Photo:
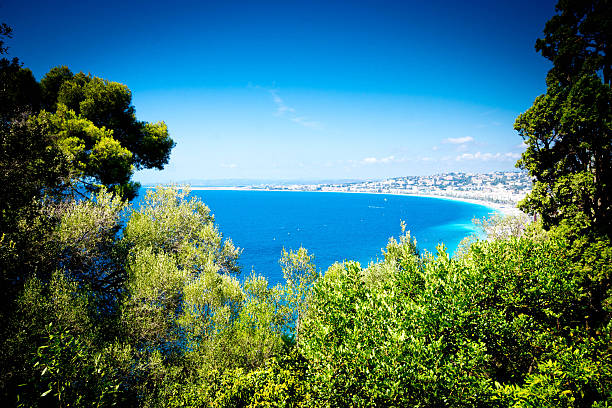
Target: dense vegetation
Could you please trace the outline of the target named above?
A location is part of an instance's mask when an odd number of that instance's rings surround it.
[[[163,168],[173,145],[165,125],[138,121],[126,86],[59,67],[53,69],[39,82],[16,60],[0,60],[0,157],[1,211],[0,266],[1,277],[0,398],[6,406],[88,406],[253,407],[259,406],[572,407],[606,407],[612,405],[612,314],[609,176],[610,132],[612,128],[609,52],[611,3],[562,1],[536,47],[555,64],[548,78],[549,89],[515,124],[529,147],[519,163],[535,178],[534,191],[521,206],[532,214],[539,214],[541,221],[526,225],[520,220],[491,221],[489,239],[466,241],[452,258],[440,247],[436,254],[421,253],[407,231],[387,244],[382,261],[365,267],[353,262],[332,265],[324,274],[316,270],[312,256],[304,249],[280,254],[285,284],[271,287],[261,275],[240,276],[239,250],[219,233],[207,206],[189,197],[188,189],[164,188],[149,191],[139,207],[128,204],[138,186],[130,180],[135,168]],[[11,35],[10,27],[1,25],[0,39]],[[0,40],[0,54],[8,51]]]
[[[559,13],[546,23],[544,37],[536,42],[536,49],[554,64],[546,78],[547,92],[536,99],[532,107],[516,119],[515,128],[524,139],[527,149],[518,164],[529,172],[534,179],[533,191],[520,206],[527,212],[541,214],[545,227],[565,225],[584,234],[591,232],[610,235],[612,222],[611,180],[612,175],[612,113],[610,106],[612,99],[612,49],[612,2],[605,0],[588,1],[580,0],[560,0],[557,9]]]

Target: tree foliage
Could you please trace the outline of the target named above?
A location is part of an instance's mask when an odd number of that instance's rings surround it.
[[[300,348],[309,363],[311,390],[323,406],[419,406],[430,407],[523,406],[588,406],[609,401],[612,382],[609,319],[599,324],[597,337],[589,328],[587,307],[584,302],[587,294],[567,250],[568,241],[560,238],[534,239],[525,237],[473,243],[462,257],[450,258],[443,250],[436,256],[428,254],[418,256],[408,235],[399,242],[392,240],[386,249],[384,261],[364,269],[354,262],[333,265],[316,284],[303,327]]]
[[[96,127],[104,128],[112,132],[113,137],[125,148],[131,152],[133,156],[132,162],[137,169],[148,168],[162,169],[168,161],[170,152],[174,144],[168,134],[167,127],[162,121],[154,124],[136,120],[135,109],[131,104],[132,93],[125,85],[82,73],[73,74],[66,66],[55,68],[45,75],[40,83],[45,109],[49,111],[55,111],[61,105],[93,123]]]
[[[8,124],[13,119],[18,119],[23,115],[31,114],[39,111],[41,102],[39,85],[36,81],[32,73],[29,69],[23,67],[17,58],[10,60],[6,58],[0,58],[0,119],[4,125]]]
[[[153,124],[137,120],[131,101],[131,93],[125,85],[81,73],[74,74],[66,67],[53,68],[39,83],[17,58],[10,59],[2,57],[0,63],[0,195],[0,318],[11,313],[16,296],[28,279],[34,276],[48,281],[55,270],[69,264],[76,278],[78,269],[81,277],[97,275],[97,279],[88,279],[94,291],[117,286],[117,282],[102,282],[99,276],[116,277],[120,268],[112,264],[109,248],[102,248],[105,244],[93,240],[66,242],[55,236],[55,229],[70,206],[69,197],[85,197],[104,188],[123,198],[133,198],[139,185],[131,180],[134,170],[144,168],[164,168],[174,144],[163,121]],[[8,52],[4,40],[10,38],[12,30],[4,22],[0,27],[0,55]],[[101,238],[117,232],[119,227],[113,226]],[[74,249],[81,243],[81,252]]]
[[[527,170],[534,179],[534,189],[521,205],[524,211],[541,214],[546,228],[561,224],[571,225],[575,230],[609,234],[612,223],[612,207],[610,185],[612,178],[611,154],[612,144],[612,72],[610,45],[612,38],[612,3],[606,0],[587,2],[579,0],[561,0],[556,7],[558,13],[545,26],[544,37],[536,42],[536,50],[554,63],[547,77],[547,93],[538,97],[531,108],[517,118],[515,128],[523,138],[528,148],[517,165]]]
[[[32,127],[38,126],[34,142],[40,145],[34,151],[59,148],[60,154],[54,153],[54,157],[63,155],[68,165],[54,184],[62,184],[65,190],[95,192],[101,185],[128,199],[134,198],[138,185],[130,180],[134,170],[149,168],[162,169],[169,159],[174,143],[164,122],[152,123],[141,121],[136,118],[131,91],[125,85],[80,72],[74,75],[66,66],[54,67],[38,83],[29,69],[23,67],[18,58],[1,58],[0,63],[0,130],[4,139],[1,165],[8,168],[16,161],[25,164],[36,162],[46,163],[47,158],[44,154],[31,158],[11,146],[12,141],[8,136],[13,126],[23,126],[23,121],[29,121]],[[11,29],[3,23],[0,37],[10,35]],[[47,192],[39,191],[31,198],[39,198]],[[6,52],[3,41],[0,45],[2,53]],[[18,176],[28,178],[28,173],[22,172]],[[12,166],[17,170],[21,166]]]
[[[542,214],[542,222],[525,227],[523,219],[495,219],[481,222],[490,238],[466,242],[453,258],[440,246],[436,254],[421,253],[403,223],[400,240],[391,239],[383,252],[384,259],[365,268],[355,262],[336,263],[322,275],[306,249],[282,251],[280,264],[286,283],[273,286],[255,272],[240,278],[239,249],[219,232],[209,208],[180,187],[149,189],[136,207],[126,201],[138,186],[130,181],[135,168],[163,168],[173,144],[163,123],[153,124],[137,121],[128,87],[61,67],[54,68],[39,82],[15,59],[0,62],[0,185],[0,271],[2,280],[0,306],[0,400],[10,406],[331,407],[341,406],[492,407],[608,407],[612,398],[612,245],[609,234],[610,74],[609,54],[610,2],[602,0],[588,4],[574,0],[562,0],[536,47],[555,64],[547,79],[548,89],[515,123],[528,146],[520,162],[537,181],[522,208]],[[0,39],[11,35],[10,27],[1,25]],[[0,41],[0,55],[7,50]]]
[[[186,398],[197,386],[203,388],[195,394],[214,392],[210,398],[227,398],[209,388],[217,382],[236,381],[235,387],[248,380],[242,376],[261,371],[255,378],[277,377],[280,366],[272,365],[272,360],[289,352],[282,338],[294,324],[283,286],[270,287],[266,279],[252,274],[241,282],[236,278],[240,271],[236,263],[239,250],[228,240],[224,240],[215,226],[209,209],[199,201],[188,198],[188,189],[162,188],[148,193],[138,208],[132,208],[106,190],[102,190],[91,200],[67,201],[51,207],[59,223],[49,231],[48,239],[56,250],[56,270],[48,277],[31,275],[20,292],[12,313],[6,315],[6,329],[2,340],[0,388],[4,398],[25,406],[67,405],[78,406],[120,404],[163,406],[169,398]]]
[[[0,54],[4,54],[7,53],[8,47],[5,46],[2,37],[6,37],[11,38],[12,28],[10,27],[5,23],[1,23],[0,26]]]

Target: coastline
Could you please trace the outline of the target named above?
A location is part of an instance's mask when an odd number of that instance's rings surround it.
[[[262,188],[239,187],[225,186],[188,186],[192,190],[215,190],[238,191],[270,191],[293,192],[308,192],[323,193],[332,192],[336,193],[361,194],[394,195],[416,197],[431,198],[456,201],[479,205],[487,207],[493,210],[493,212],[499,213],[504,216],[515,216],[523,214],[517,207],[509,204],[502,204],[489,201],[466,198],[427,194],[394,193],[388,192],[347,191],[336,191],[332,190],[322,191],[296,190],[289,190]],[[144,188],[154,188],[152,185]]]

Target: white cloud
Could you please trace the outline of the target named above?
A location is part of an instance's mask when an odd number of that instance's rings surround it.
[[[288,112],[293,114],[296,110],[290,107],[285,104],[283,99],[278,95],[278,91],[276,90],[272,89],[268,91],[272,96],[274,102],[277,108],[276,114],[277,116],[281,116]]]
[[[391,155],[391,156],[379,158],[373,157],[367,157],[361,160],[360,164],[386,164],[388,163],[402,161],[401,159],[396,159],[395,156]]]
[[[516,153],[509,152],[505,153],[491,153],[489,152],[485,153],[478,152],[474,153],[464,153],[455,157],[457,161],[468,160],[473,160],[488,161],[492,160],[505,161],[511,161],[520,158],[520,154]]]
[[[445,143],[456,144],[462,144],[474,141],[474,138],[470,136],[465,136],[467,137],[449,138],[445,139],[444,141]]]
[[[319,129],[322,127],[320,123],[309,119],[305,117],[296,115],[296,110],[292,107],[288,106],[283,99],[279,96],[278,90],[274,89],[269,89],[268,91],[272,97],[273,101],[276,106],[276,110],[275,115],[287,118],[293,122],[305,127],[315,129]]]

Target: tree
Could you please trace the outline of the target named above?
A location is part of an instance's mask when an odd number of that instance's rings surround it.
[[[10,60],[6,58],[0,58],[0,119],[3,124],[22,113],[30,113],[40,108],[40,88],[30,70],[22,67],[17,57]],[[4,42],[3,37],[8,38],[12,38],[12,28],[4,23],[0,24],[0,55],[7,54],[8,48]]]
[[[309,255],[305,248],[301,247],[296,251],[286,251],[283,247],[281,259],[279,261],[286,283],[288,304],[291,305],[292,313],[292,320],[296,322],[294,329],[297,341],[299,341],[300,325],[307,308],[307,298],[312,289],[313,284],[319,276],[314,263],[314,255]]]
[[[7,123],[21,115],[34,113],[40,109],[40,88],[33,75],[29,69],[23,67],[17,58],[10,60],[3,58],[0,61],[0,122]]]
[[[536,41],[536,50],[554,63],[547,76],[547,93],[538,97],[531,108],[517,118],[515,128],[523,138],[528,147],[516,165],[527,170],[534,179],[533,190],[520,205],[525,212],[541,214],[545,228],[564,225],[580,232],[590,232],[602,233],[609,236],[612,223],[612,206],[610,184],[612,177],[611,155],[612,143],[612,44],[612,2],[605,0],[595,0],[588,2],[577,0],[560,0],[556,7],[557,13],[545,26],[544,37]]]
[[[133,162],[134,154],[115,138],[113,131],[103,126],[98,127],[89,120],[67,109],[65,105],[60,104],[55,113],[41,112],[37,115],[30,118],[30,121],[45,127],[52,136],[54,143],[69,164],[69,172],[65,186],[74,191],[79,191],[83,188],[90,191],[97,191],[101,186],[105,186],[115,193],[125,198],[132,198],[138,188],[138,184],[130,180],[134,170]]]
[[[96,302],[91,312],[111,315],[119,293],[125,290],[125,253],[117,237],[121,224],[119,217],[119,198],[113,199],[115,211],[105,211],[99,195],[106,189],[123,198],[133,198],[139,185],[131,180],[135,168],[163,168],[174,145],[163,122],[153,124],[137,120],[129,89],[124,85],[79,73],[74,76],[66,66],[52,69],[40,83],[17,58],[4,58],[7,51],[5,41],[13,31],[5,24],[0,24],[0,150],[0,292],[0,333],[0,398],[4,401],[9,394],[15,395],[15,387],[22,383],[23,359],[26,355],[10,345],[21,344],[16,337],[23,332],[26,320],[15,316],[19,297],[26,289],[26,282],[37,279],[43,287],[48,287],[56,273],[63,274]],[[98,201],[82,200],[80,206],[69,197],[78,194],[94,198],[90,193],[98,193]],[[26,343],[31,345],[42,344],[38,338]],[[72,334],[68,334],[66,345],[72,344]],[[50,319],[49,314],[41,313],[43,319]],[[89,371],[92,366],[88,363],[82,366]],[[100,326],[108,325],[109,317]],[[75,371],[74,379],[82,376]],[[81,338],[75,338],[76,344],[80,344]],[[45,373],[53,371],[51,364]]]
[[[54,67],[38,82],[27,68],[16,58],[11,59],[1,58],[0,63],[0,117],[2,138],[6,141],[11,127],[15,124],[20,127],[23,121],[31,121],[30,126],[42,126],[46,132],[37,136],[37,144],[42,138],[47,142],[43,145],[53,150],[58,148],[69,164],[69,174],[61,180],[65,190],[95,192],[103,185],[124,197],[130,199],[134,197],[139,184],[130,181],[134,170],[154,168],[162,169],[169,159],[170,153],[175,144],[169,135],[165,122],[150,123],[138,120],[131,102],[131,91],[125,85],[82,73],[73,74],[66,66]],[[0,55],[8,52],[3,39],[11,37],[12,29],[4,23],[0,26]],[[10,167],[10,163],[4,160],[12,148],[4,142],[5,149],[0,153],[3,157],[0,167]],[[42,190],[30,198],[41,198]],[[42,156],[39,161],[44,165],[45,160]]]
[[[41,106],[46,111],[39,114],[42,121],[48,120],[56,125],[55,132],[64,143],[68,156],[74,159],[75,178],[79,187],[95,191],[99,185],[105,185],[124,197],[132,199],[139,185],[130,181],[134,169],[154,168],[162,169],[169,159],[170,153],[175,144],[169,135],[165,122],[151,123],[137,120],[134,107],[131,103],[131,92],[125,85],[82,73],[73,74],[66,66],[52,68],[40,81]]]
[[[0,55],[6,53],[8,49],[9,48],[4,45],[4,40],[3,42],[2,37],[6,37],[11,38],[12,28],[10,27],[5,23],[1,23],[0,26]]]
[[[125,85],[82,73],[72,74],[68,68],[64,66],[53,69],[40,81],[46,109],[53,112],[60,105],[64,105],[70,110],[90,121],[96,126],[112,130],[114,138],[118,141],[133,154],[133,163],[137,169],[148,168],[162,169],[169,159],[169,155],[174,143],[168,134],[167,126],[162,121],[154,124],[136,120],[135,109],[131,102],[131,92]]]
[[[54,222],[51,211],[44,210],[43,201],[59,203],[68,195],[96,192],[104,187],[124,198],[133,199],[139,185],[131,180],[134,169],[151,168],[162,169],[169,159],[170,152],[174,145],[163,122],[153,124],[137,120],[129,89],[124,85],[79,73],[75,75],[66,67],[52,68],[39,83],[17,58],[0,58],[0,201],[0,267],[3,290],[13,291],[12,286],[31,274],[38,274],[43,263],[48,262],[47,276],[53,269],[54,258],[42,250]],[[3,23],[0,27],[0,55],[8,51],[3,40],[11,37],[12,29]]]
[[[462,255],[450,257],[441,249],[437,253],[419,256],[409,234],[404,234],[399,241],[391,239],[384,253],[384,260],[364,268],[354,262],[332,265],[314,285],[300,336],[299,349],[308,362],[306,380],[318,406],[521,407],[602,407],[612,398],[610,332],[609,319],[592,331],[584,322],[591,310],[582,302],[586,294],[568,247],[573,245],[566,239],[545,233],[547,238],[526,236],[473,242]]]

